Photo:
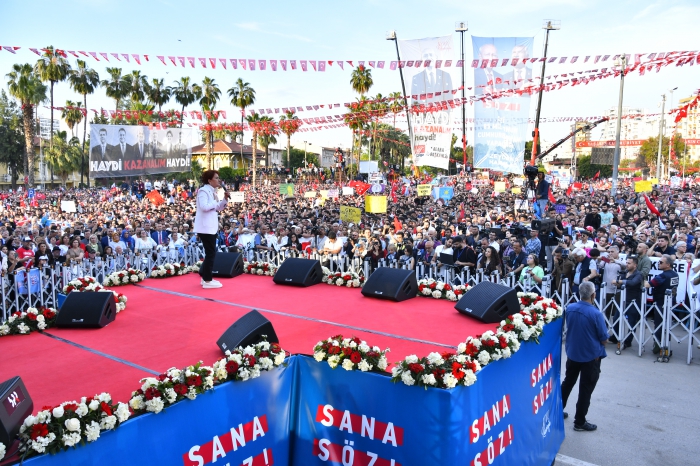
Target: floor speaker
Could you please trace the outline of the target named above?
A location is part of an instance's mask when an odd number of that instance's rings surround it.
[[[323,278],[323,272],[319,261],[315,260],[296,258],[289,258],[283,261],[272,280],[275,284],[288,285],[306,287],[321,283]]]
[[[16,437],[25,418],[32,414],[33,410],[33,403],[20,377],[16,376],[6,381],[0,383],[0,443],[4,444],[8,450]]]
[[[473,317],[485,323],[497,323],[509,316],[520,311],[520,305],[516,290],[509,287],[487,281],[479,283],[467,292],[463,296],[454,307],[461,313]]]
[[[102,328],[114,321],[116,314],[116,305],[112,291],[108,292],[72,292],[68,294],[56,317],[56,326],[66,328]]]
[[[224,332],[217,342],[217,344],[224,353],[228,350],[232,350],[240,346],[244,347],[261,341],[265,335],[267,341],[271,343],[278,343],[279,341],[272,325],[265,317],[256,310],[253,310],[239,319]]]
[[[231,253],[217,252],[215,257],[212,272],[213,277],[228,278],[232,278],[237,276],[243,274],[244,263],[242,254],[238,253]]]
[[[362,289],[362,293],[364,296],[390,300],[398,302],[417,297],[418,288],[415,271],[385,267],[378,267],[370,276],[368,280]]]

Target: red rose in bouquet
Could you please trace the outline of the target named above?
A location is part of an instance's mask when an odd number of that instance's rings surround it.
[[[409,370],[414,373],[418,373],[422,372],[424,368],[423,365],[416,363],[412,363],[408,365]]]
[[[226,370],[228,374],[234,374],[238,372],[239,367],[238,363],[234,361],[228,361],[226,364]]]
[[[350,358],[353,363],[358,364],[362,359],[362,357],[360,353],[358,352],[352,352]]]
[[[45,437],[49,434],[48,425],[43,423],[39,424],[36,424],[32,426],[30,436],[32,440],[36,440],[39,437]]]
[[[173,386],[173,390],[179,395],[183,396],[187,394],[188,389],[186,385],[184,384],[178,383]]]
[[[144,393],[144,398],[145,396],[146,400],[150,400],[156,398],[161,397],[161,393],[160,392],[157,388],[153,387],[148,387]]]

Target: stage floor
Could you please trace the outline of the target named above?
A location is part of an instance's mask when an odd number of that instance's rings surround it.
[[[306,289],[275,285],[270,277],[244,275],[231,279],[222,279],[223,288],[203,290],[199,284],[200,278],[196,273],[184,276],[165,279],[149,279],[139,284],[116,288],[128,297],[127,308],[109,325],[102,329],[56,329],[24,336],[8,336],[0,338],[0,381],[16,375],[21,376],[34,402],[35,409],[103,392],[110,392],[115,400],[127,401],[141,378],[158,374],[171,367],[183,367],[200,361],[209,366],[223,355],[215,342],[231,324],[252,309],[256,309],[271,321],[284,349],[292,353],[311,354],[317,341],[336,335],[356,336],[373,345],[392,349],[387,358],[393,363],[410,354],[425,355],[432,351],[448,351],[469,336],[495,328],[497,324],[484,324],[456,312],[453,302],[420,297],[399,303],[363,297],[360,290],[321,284]]]

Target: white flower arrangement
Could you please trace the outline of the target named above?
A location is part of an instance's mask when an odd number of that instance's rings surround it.
[[[244,262],[244,273],[255,275],[263,276],[274,276],[278,268],[278,267],[271,263],[267,262],[260,262],[252,261],[250,262]]]
[[[43,409],[35,416],[31,415],[26,418],[20,429],[20,451],[29,457],[45,453],[56,453],[84,442],[93,442],[99,438],[102,432],[114,429],[131,417],[129,406],[123,403],[113,403],[110,394],[103,393],[90,398],[83,398],[79,401],[65,402],[55,407]],[[0,449],[0,460],[5,452]]]
[[[455,302],[459,300],[471,287],[468,285],[453,285],[432,279],[431,277],[427,279],[422,279],[418,281],[418,296],[429,297],[436,299],[446,299]]]
[[[331,272],[328,268],[324,267],[322,268],[323,274],[322,282],[332,286],[355,288],[359,288],[363,286],[365,281],[365,276],[352,272]]]
[[[177,264],[167,263],[162,265],[154,266],[149,275],[151,279],[152,278],[166,278],[168,277],[186,275],[184,274],[190,273],[191,269],[190,267],[186,267],[183,263]],[[134,279],[133,275],[131,278]]]
[[[231,351],[227,351],[225,357],[215,362],[213,366],[214,370],[213,378],[219,383],[231,380],[238,380],[243,381],[259,377],[263,371],[269,371],[283,364],[287,354],[277,343],[270,343],[266,341],[262,341],[253,345],[245,347],[238,347]]]
[[[128,269],[111,273],[104,281],[103,285],[107,287],[122,286],[122,285],[138,283],[146,279],[146,273],[137,269],[129,268]]]
[[[388,361],[386,355],[390,350],[388,348],[383,351],[377,346],[370,346],[365,342],[355,337],[351,338],[344,338],[341,334],[316,343],[314,350],[314,359],[318,362],[327,361],[330,367],[334,369],[340,364],[343,369],[348,370],[359,370],[366,373],[370,371],[384,373],[388,366]]]

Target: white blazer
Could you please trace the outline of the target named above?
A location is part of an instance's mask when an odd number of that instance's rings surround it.
[[[227,206],[227,200],[225,199],[218,201],[216,195],[216,190],[208,184],[201,187],[198,191],[197,198],[197,208],[195,218],[193,231],[196,233],[211,234],[216,234],[219,228],[218,217],[218,211],[222,211]]]

